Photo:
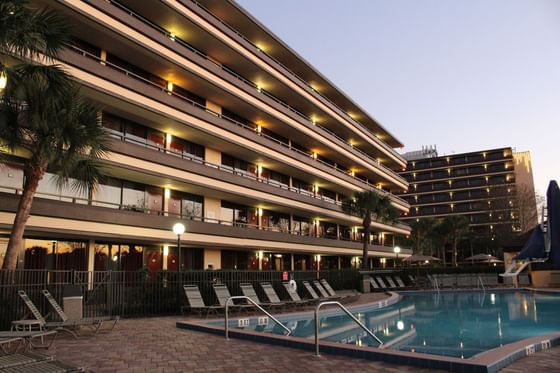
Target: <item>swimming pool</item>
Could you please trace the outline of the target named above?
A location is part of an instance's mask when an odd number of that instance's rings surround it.
[[[497,347],[531,337],[560,331],[560,295],[543,294],[526,291],[471,291],[453,292],[403,294],[401,301],[387,308],[371,310],[365,309],[352,313],[384,342],[384,347],[413,352],[468,358]],[[361,346],[378,346],[377,342],[370,337],[343,313],[329,311],[320,317],[320,340],[330,341]],[[314,323],[313,314],[301,314],[296,316],[279,317],[280,321],[292,330],[292,336],[307,338],[314,338]],[[258,325],[258,320],[254,317],[246,329],[282,334],[283,330],[272,323],[268,325]],[[230,327],[237,327],[237,322],[233,322]]]

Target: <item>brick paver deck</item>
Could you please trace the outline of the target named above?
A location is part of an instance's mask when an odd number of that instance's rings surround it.
[[[174,323],[181,318],[175,317],[121,320],[112,333],[101,333],[97,335],[84,336],[77,340],[70,337],[61,335],[49,352],[61,360],[97,372],[284,372],[437,372],[432,370],[323,354],[319,359],[310,352],[286,347],[273,346],[259,343],[234,339],[227,341],[222,337],[199,332],[177,329]],[[501,371],[507,373],[532,372],[532,373],[558,371],[560,364],[560,346],[520,360]]]

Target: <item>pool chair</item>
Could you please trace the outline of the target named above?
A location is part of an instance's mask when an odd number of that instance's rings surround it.
[[[397,286],[393,280],[390,276],[385,276],[385,281],[389,284],[389,288],[396,288]]]
[[[84,372],[83,368],[78,368],[52,359],[48,357],[42,358],[38,356],[34,357],[26,354],[14,354],[0,357],[0,359],[6,358],[6,367],[2,367],[0,360],[0,371],[4,373],[28,372],[31,373],[48,373],[55,372],[59,373],[66,372]]]
[[[112,323],[110,327],[104,330],[112,331],[117,323],[121,318],[118,316],[105,316],[89,317],[78,319],[73,320],[68,317],[58,303],[46,288],[42,293],[45,297],[51,306],[55,311],[62,322],[59,326],[63,328],[66,327],[71,327],[75,328],[81,326],[85,326],[94,328],[96,333],[100,330],[104,322]]]
[[[331,297],[329,293],[325,290],[318,280],[313,280],[313,284],[320,294],[322,298],[329,298]]]
[[[185,310],[189,310],[192,312],[198,312],[201,316],[203,312],[206,312],[206,318],[210,314],[208,313],[213,312],[217,314],[217,311],[224,308],[220,306],[207,306],[204,302],[204,300],[197,285],[183,285],[185,295],[187,299],[188,305],[182,307],[180,312],[184,313]]]
[[[296,305],[289,302],[285,302],[281,301],[278,295],[273,287],[271,283],[265,282],[261,283],[260,284],[260,285],[264,292],[268,300],[268,304],[273,305],[279,307],[284,307],[288,305]]]
[[[304,287],[312,299],[317,300],[321,300],[321,299],[317,293],[308,281],[302,281],[302,283]]]
[[[369,280],[369,282],[371,286],[374,290],[375,292],[375,290],[379,290],[381,289],[379,285],[375,282],[374,278],[370,277]]]
[[[24,352],[22,353],[17,353],[7,354],[0,357],[0,371],[4,371],[5,369],[19,367],[18,369],[22,370],[23,366],[37,363],[45,361],[52,361],[54,357],[45,355],[28,352]]]
[[[320,281],[321,284],[331,297],[332,296],[337,296],[336,292],[334,290],[331,285],[327,282],[327,280],[323,278]]]
[[[301,299],[301,298],[297,292],[292,286],[289,282],[283,282],[283,285],[290,298],[291,302],[292,303],[297,306],[303,306],[307,304],[315,303],[316,301],[313,299]]]
[[[258,305],[264,308],[268,308],[272,309],[273,308],[284,307],[284,303],[265,303],[261,302],[252,284],[250,283],[244,283],[240,284],[241,291],[243,295],[249,298]],[[253,304],[249,303],[249,305],[253,306]]]
[[[17,351],[17,350],[21,345],[24,341],[21,337],[3,337],[5,338],[0,338],[0,351],[5,354],[8,354],[10,350]],[[13,346],[15,343],[16,347],[14,348]]]
[[[394,278],[399,288],[405,288],[406,286],[402,280],[399,276],[395,276]]]
[[[6,341],[6,343],[19,341],[18,339],[22,341],[23,347],[24,350],[33,349],[35,348],[40,349],[48,349],[53,343],[57,335],[57,331],[55,330],[45,331],[47,330],[39,330],[35,331],[0,331],[0,343],[3,351],[6,347],[2,341]],[[40,344],[34,341],[38,338],[42,340]],[[45,339],[50,339],[50,342],[45,342]]]
[[[220,306],[225,309],[226,303],[231,296],[230,292],[225,284],[215,284],[212,286],[217,299]],[[239,312],[244,311],[248,311],[248,309],[254,307],[251,305],[234,304],[232,300],[229,305],[230,308],[239,311]]]
[[[376,276],[375,279],[379,285],[381,289],[382,288],[384,289],[388,288],[388,287],[380,276]]]

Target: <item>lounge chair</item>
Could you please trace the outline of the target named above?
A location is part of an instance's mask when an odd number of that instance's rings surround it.
[[[323,278],[323,279],[320,280],[321,285],[323,286],[325,290],[329,293],[330,296],[337,296],[336,292],[334,290],[331,286],[327,281],[327,280]]]
[[[285,303],[276,303],[278,304],[271,303],[261,302],[252,284],[250,283],[241,283],[240,286],[242,294],[250,299],[255,303],[260,306],[264,308],[272,308],[282,306],[283,308],[284,304]],[[253,305],[249,303],[249,305],[251,305],[252,306]]]
[[[274,305],[279,307],[283,307],[287,305],[289,303],[281,301],[278,295],[273,287],[271,283],[263,282],[265,283],[260,283],[261,287],[263,290],[265,294],[268,299],[270,305]]]
[[[52,361],[54,357],[45,355],[27,352],[21,353],[16,353],[0,356],[0,371],[4,372],[4,369],[16,367],[20,367],[24,365],[36,363],[44,361]]]
[[[321,295],[322,298],[331,298],[331,296],[323,287],[318,280],[314,280],[313,283],[313,284],[317,290],[318,290]]]
[[[214,284],[213,289],[219,304],[224,309],[228,300],[231,296],[229,290],[225,284]],[[242,305],[231,302],[228,307],[232,307],[239,311],[246,310],[253,305]]]
[[[23,340],[24,345],[25,349],[38,348],[42,348],[46,349],[50,348],[55,339],[57,335],[57,330],[44,331],[46,330],[40,330],[38,331],[0,331],[0,340],[10,339],[13,341],[19,339]],[[41,344],[38,344],[33,341],[37,338],[41,338]],[[45,337],[51,337],[49,343],[44,342]]]
[[[24,341],[22,338],[18,337],[6,337],[4,338],[0,338],[0,349],[4,354],[8,354],[9,352],[9,348],[15,343],[19,346],[14,349],[16,350]]]
[[[67,316],[62,312],[65,318],[60,321],[51,321],[47,322],[35,305],[28,296],[25,291],[19,289],[18,293],[31,313],[37,321],[41,330],[58,330],[67,332],[77,338],[77,334],[72,330],[80,326],[85,326],[92,327],[97,334],[103,322],[101,319],[90,319],[90,318],[75,320],[69,320]],[[25,324],[25,320],[19,320],[11,322],[15,327],[21,324]],[[57,303],[58,308],[62,311],[58,305]]]
[[[380,288],[380,286],[375,282],[374,278],[370,277],[369,280],[371,287],[375,290],[379,290]]]
[[[34,362],[26,363],[2,369],[1,370],[2,373],[16,373],[27,372],[31,373],[54,372],[65,372],[69,373],[74,372],[84,372],[83,368],[78,368],[58,361],[52,360],[43,360]]]
[[[110,321],[112,323],[111,327],[106,330],[112,331],[117,323],[121,318],[118,316],[105,316],[89,317],[78,319],[73,320],[68,317],[58,303],[50,293],[48,290],[41,290],[46,299],[62,321],[62,327],[72,327],[85,326],[92,327],[96,330],[96,334],[99,331],[104,322]],[[55,325],[56,322],[52,324]]]
[[[380,288],[386,289],[387,288],[388,288],[384,281],[383,280],[380,276],[376,276],[375,278],[377,282],[380,286]]]
[[[183,306],[181,309],[182,313],[186,309],[197,312],[201,315],[203,311],[206,311],[206,318],[210,312],[216,312],[220,309],[224,308],[220,306],[207,306],[204,302],[204,300],[197,285],[183,285],[184,290],[186,298],[187,298],[188,306]]]
[[[316,301],[312,299],[301,299],[301,298],[297,292],[291,285],[289,282],[283,282],[283,285],[290,298],[291,302],[296,305],[303,305],[301,306],[311,303]]]
[[[321,299],[319,296],[308,281],[302,281],[302,283],[305,288],[311,297],[315,300],[319,300]]]
[[[395,276],[394,278],[398,286],[398,287],[403,288],[407,287],[406,286],[402,280],[399,276]]]
[[[386,276],[385,279],[389,285],[389,288],[396,288],[397,286],[393,280],[390,276]]]

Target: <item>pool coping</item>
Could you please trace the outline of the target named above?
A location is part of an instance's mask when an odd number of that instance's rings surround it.
[[[339,355],[404,365],[410,365],[424,368],[439,369],[456,372],[494,373],[521,358],[552,347],[560,345],[560,331],[546,335],[531,337],[483,352],[468,359],[438,355],[344,344],[336,342],[320,341],[320,353]],[[249,330],[229,329],[230,337],[301,349],[315,352],[315,339],[258,332]],[[221,335],[225,335],[223,325],[212,325],[205,320],[178,321],[175,327]],[[347,307],[354,312],[358,312],[362,308],[369,308],[373,307],[380,309],[396,303],[402,298],[399,294],[391,292],[389,298],[379,301]],[[559,290],[524,288],[491,288],[486,290],[497,291],[510,290],[526,290],[543,293],[559,293]],[[296,317],[302,314],[309,314],[310,311],[288,313],[282,315],[283,320]],[[433,293],[433,291],[404,291],[401,293]],[[336,309],[326,309],[321,315],[340,311]],[[476,289],[463,289],[467,291],[476,291]],[[453,289],[449,291],[460,291],[460,289]]]

